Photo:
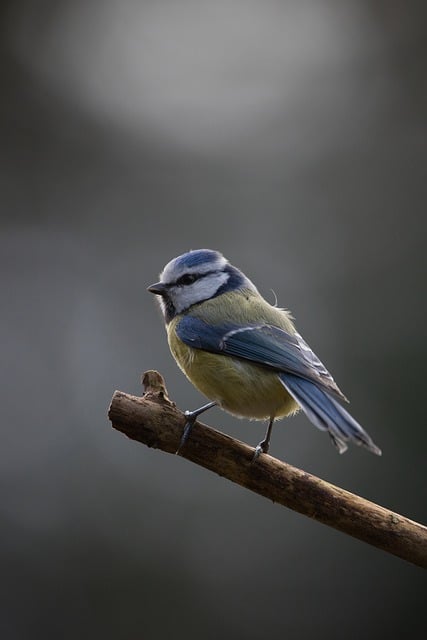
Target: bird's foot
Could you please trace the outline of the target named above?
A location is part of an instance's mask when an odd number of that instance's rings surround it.
[[[183,447],[184,447],[190,436],[193,427],[199,413],[195,412],[185,411],[184,415],[186,416],[187,420],[184,427],[183,434],[181,438],[179,446],[176,452],[177,456],[181,451]]]
[[[254,454],[252,459],[252,463],[254,463],[258,458],[261,453],[268,453],[269,447],[269,442],[265,440],[263,440],[255,447]]]
[[[180,454],[181,450],[185,445],[189,438],[194,424],[196,421],[198,416],[212,407],[216,405],[216,402],[211,402],[194,411],[185,411],[184,414],[187,419],[178,449],[177,448],[176,454]]]

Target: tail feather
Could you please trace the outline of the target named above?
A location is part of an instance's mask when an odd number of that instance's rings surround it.
[[[327,392],[308,380],[291,374],[280,374],[279,378],[292,397],[296,400],[312,423],[320,429],[328,432],[339,453],[344,453],[348,448],[346,442],[351,441],[366,448],[377,455],[381,455],[381,451],[367,433],[347,411]]]

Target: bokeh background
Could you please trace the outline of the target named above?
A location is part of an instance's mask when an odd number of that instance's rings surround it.
[[[196,408],[203,400],[177,369],[168,351],[159,311],[146,289],[169,259],[191,248],[218,248],[255,281],[264,296],[292,309],[300,330],[352,400],[351,409],[384,451],[380,459],[356,447],[339,457],[327,438],[300,416],[277,426],[272,441],[273,455],[419,521],[427,521],[425,388],[426,336],[426,71],[425,2],[295,0],[278,1],[73,0],[5,0],[1,6],[1,315],[2,426],[1,467],[1,636],[7,640],[34,638],[314,638],[415,638],[425,623],[425,577],[422,570],[260,498],[181,459],[147,449],[112,430],[106,415],[113,389],[140,393],[139,376],[152,367],[164,374],[171,395],[181,408]],[[238,421],[214,409],[205,420],[254,445],[263,435],[264,425]]]

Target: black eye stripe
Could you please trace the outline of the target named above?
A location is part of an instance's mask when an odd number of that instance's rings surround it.
[[[201,273],[190,273],[184,274],[176,281],[176,285],[180,286],[184,286],[189,285],[200,279],[212,274],[217,273],[216,271],[207,271],[209,272]]]
[[[197,280],[199,276],[196,274],[185,274],[179,278],[176,282],[176,284],[180,286],[192,284],[195,280]]]

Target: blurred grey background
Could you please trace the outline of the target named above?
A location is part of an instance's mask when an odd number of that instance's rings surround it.
[[[425,387],[426,337],[426,71],[425,2],[294,0],[287,2],[164,0],[54,1],[8,0],[1,5],[1,239],[2,445],[0,453],[1,495],[1,638],[292,638],[414,638],[425,623],[425,579],[422,570],[271,503],[178,458],[147,449],[112,430],[106,415],[113,389],[140,393],[139,374],[150,367],[162,371],[173,399],[184,409],[198,407],[204,400],[182,376],[169,354],[159,311],[146,289],[169,259],[191,248],[217,248],[249,275],[267,298],[293,310],[299,329],[351,399],[351,410],[384,451],[381,459],[354,447],[343,456],[302,416],[278,424],[273,435],[271,454],[421,522],[427,520]],[[215,409],[205,421],[251,444],[259,442],[265,426],[236,420]]]

